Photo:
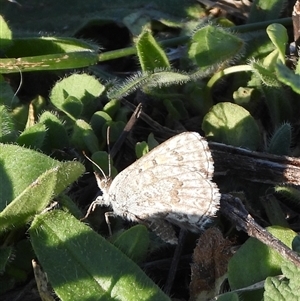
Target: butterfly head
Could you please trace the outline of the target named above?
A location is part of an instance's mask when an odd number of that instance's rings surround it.
[[[110,205],[109,194],[109,188],[112,182],[112,181],[111,177],[107,177],[107,176],[102,177],[96,172],[94,172],[98,187],[100,190],[102,194],[101,197],[102,201],[101,202],[102,204],[108,206]]]

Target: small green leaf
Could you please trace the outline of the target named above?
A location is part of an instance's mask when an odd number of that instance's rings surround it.
[[[72,116],[71,118],[75,120],[81,115],[81,111],[88,109],[90,105],[95,105],[94,103],[96,99],[104,90],[104,86],[100,84],[98,80],[92,76],[85,74],[74,74],[56,83],[52,90],[50,94],[50,99],[53,104],[59,109],[67,114]]]
[[[244,41],[235,35],[219,27],[208,25],[202,28],[201,28],[193,35],[191,44],[189,50],[189,57],[203,70],[211,68],[216,68],[222,63],[233,59],[240,56],[244,47]]]
[[[149,72],[139,73],[126,80],[122,83],[113,87],[113,88],[108,91],[107,96],[111,99],[119,99],[128,95],[140,88],[147,92],[152,90],[150,89],[165,87],[176,84],[182,84],[187,82],[191,80],[191,76],[183,72],[177,72],[170,70],[156,70],[153,72]]]
[[[251,6],[250,14],[248,18],[247,23],[254,23],[261,22],[269,20],[273,20],[279,18],[283,11],[286,4],[285,1],[279,0],[267,0],[269,1],[261,0],[254,0],[252,5]]]
[[[115,114],[117,113],[120,108],[120,101],[115,99],[113,99],[110,101],[104,106],[103,111],[104,112],[108,114],[111,118],[114,118]]]
[[[4,19],[3,16],[0,15],[0,52],[4,53],[4,50],[12,44],[12,33]]]
[[[281,85],[276,74],[275,70],[272,69],[272,66],[264,66],[262,63],[253,61],[252,60],[251,65],[253,71],[256,75],[266,86],[273,87],[280,87]]]
[[[163,50],[158,44],[150,32],[146,30],[139,36],[136,42],[137,53],[141,67],[143,71],[153,71],[157,69],[166,69],[171,67],[168,58]]]
[[[147,229],[144,225],[136,225],[114,237],[112,243],[125,254],[135,262],[140,262],[145,259],[148,249],[150,241],[149,238],[149,233]]]
[[[42,215],[37,216],[33,222],[29,232],[34,250],[53,288],[60,299],[65,301],[100,300],[112,300],[127,301],[132,300],[139,301],[159,301],[170,300],[144,273],[138,266],[120,251],[87,226],[80,222],[72,216],[62,211],[55,210]]]
[[[281,280],[275,277],[268,277],[265,282],[264,301],[270,301],[293,300],[299,300],[300,298],[299,284],[300,276],[300,269],[290,262],[284,262],[282,266],[282,272],[284,276]]]
[[[99,141],[102,146],[106,145],[107,141],[107,137],[106,133],[107,125],[111,123],[112,122],[112,118],[106,112],[102,111],[98,111],[93,114],[91,119],[90,122],[91,126]]]
[[[46,111],[39,117],[39,122],[45,124],[45,125],[47,129],[46,135],[45,142],[43,146],[43,150],[47,150],[50,152],[54,150],[54,149],[61,150],[68,146],[69,144],[69,140],[66,129],[65,128],[62,121],[54,114],[48,111]]]
[[[117,171],[113,165],[112,159],[110,158],[109,157],[108,153],[104,151],[98,151],[94,153],[93,153],[91,158],[103,171],[105,175],[109,175],[113,178],[117,175]],[[103,175],[99,173],[98,167],[94,166],[94,170],[101,176]],[[108,161],[112,160],[111,161],[111,162]],[[108,169],[110,168],[111,170]]]
[[[12,117],[9,112],[4,105],[0,105],[0,142],[4,143],[9,142],[13,142],[16,140],[16,136],[15,125]]]
[[[147,142],[143,141],[142,142],[138,142],[135,147],[135,153],[137,158],[141,158],[144,155],[149,152],[149,148]]]
[[[41,149],[45,139],[46,135],[46,127],[43,123],[38,123],[24,130],[19,137],[18,136],[17,142],[20,146],[24,146],[29,148],[40,149]]]
[[[219,103],[211,108],[211,109],[205,116],[203,120],[202,127],[207,137],[211,137],[215,141],[222,143],[229,144],[234,146],[247,148],[255,151],[258,147],[260,142],[260,136],[258,126],[253,118],[247,110],[242,107],[232,103],[225,102],[223,103]]]
[[[281,62],[281,63],[285,63],[285,52],[286,46],[288,42],[288,37],[286,28],[282,25],[277,23],[273,23],[267,27],[267,33],[272,42],[276,47],[279,53],[279,58]]]
[[[99,150],[99,144],[98,140],[91,127],[88,123],[81,119],[77,119],[75,123],[73,128],[73,132],[71,138],[71,142],[77,147],[81,150],[88,150],[92,153],[93,153]]]
[[[3,274],[5,270],[6,265],[9,263],[9,260],[13,253],[13,248],[11,247],[2,247],[0,250],[0,273]]]
[[[292,136],[291,129],[291,125],[288,123],[284,123],[276,130],[272,137],[268,146],[268,152],[273,154],[282,156],[286,155],[286,156],[290,154],[290,148]]]
[[[293,90],[295,92],[299,94],[300,94],[300,75],[295,73],[286,66],[284,64],[278,63],[276,69],[279,82],[280,81],[286,85],[291,87]]]

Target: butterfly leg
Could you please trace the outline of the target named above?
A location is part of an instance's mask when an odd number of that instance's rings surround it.
[[[80,219],[82,221],[88,218],[89,216],[95,209],[99,204],[100,207],[103,203],[103,199],[102,196],[98,196],[90,205],[87,211],[87,212],[84,217]]]
[[[112,236],[111,224],[109,218],[109,217],[113,217],[116,215],[112,212],[105,212],[105,220],[108,227],[109,235],[110,236]]]

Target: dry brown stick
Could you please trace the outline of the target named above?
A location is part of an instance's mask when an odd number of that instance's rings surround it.
[[[250,236],[257,239],[266,245],[272,248],[278,252],[284,258],[294,263],[298,267],[300,268],[300,257],[297,253],[293,251],[278,239],[265,229],[255,222],[255,221],[245,208],[242,203],[239,199],[230,195],[223,194],[221,200],[221,205],[220,209],[223,214],[224,215],[231,220],[232,220],[244,231]]]
[[[214,142],[209,142],[209,146],[213,157],[215,169],[215,175],[234,176],[254,182],[258,182],[262,183],[275,185],[280,183],[287,182],[296,185],[300,185],[300,159],[286,156],[279,156],[260,152],[256,152],[236,147]]]
[[[126,125],[123,131],[110,152],[110,154],[111,158],[115,158],[114,157],[119,150],[121,146],[124,142],[126,139],[129,133],[130,132],[140,116],[140,115],[142,112],[142,104],[139,104],[135,109],[129,120]]]

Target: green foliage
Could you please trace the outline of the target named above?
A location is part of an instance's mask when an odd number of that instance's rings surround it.
[[[202,127],[207,137],[211,137],[213,140],[221,142],[226,144],[230,144],[235,146],[239,146],[253,150],[256,150],[260,142],[260,138],[259,131],[258,127],[255,121],[248,111],[238,105],[227,102],[225,103],[220,103],[212,107],[210,111],[206,115],[203,120]]]
[[[228,278],[230,286],[233,289],[243,288],[249,286],[265,279],[269,276],[279,275],[285,261],[277,252],[254,238],[249,238],[234,255],[231,259],[228,266]],[[268,231],[283,242],[285,244],[290,247],[296,234],[293,230],[273,226],[268,228]],[[263,293],[260,289],[258,291],[243,293],[243,300],[259,300]],[[241,267],[243,267],[243,273],[240,272]]]
[[[286,124],[283,124],[276,130],[274,134],[273,134],[268,146],[268,152],[271,153],[278,155],[289,155],[290,153],[290,148],[292,135],[291,130],[291,125],[288,123],[284,123]]]
[[[299,286],[300,270],[296,266],[289,262],[285,262],[282,266],[282,270],[283,276],[280,280],[276,277],[267,277],[265,284],[264,301],[295,300],[299,300],[300,296]]]
[[[63,300],[97,300],[101,299],[110,300],[147,300],[156,301],[170,300],[140,269],[139,267],[120,251],[91,229],[70,215],[60,211],[53,211],[36,217],[29,231],[33,248],[41,264],[47,272],[47,276],[57,295]]]
[[[136,156],[140,157],[158,144],[151,131],[164,134],[162,129],[203,131],[207,139],[253,150],[265,150],[276,155],[294,155],[292,147],[299,148],[299,143],[293,140],[291,128],[298,133],[300,65],[299,60],[291,70],[286,64],[286,48],[290,34],[280,20],[266,24],[254,23],[278,17],[285,1],[254,1],[248,22],[255,26],[235,26],[230,19],[199,21],[199,15],[204,15],[207,11],[193,1],[166,0],[160,1],[91,1],[87,4],[67,0],[63,5],[58,1],[44,0],[42,9],[39,1],[31,0],[30,7],[21,0],[21,6],[6,0],[1,7],[6,18],[0,17],[0,143],[0,238],[0,294],[26,282],[31,275],[31,258],[37,256],[55,292],[61,300],[170,300],[134,262],[144,262],[152,250],[159,248],[147,229],[140,225],[116,232],[109,242],[78,220],[82,214],[77,202],[77,194],[88,203],[92,201],[93,195],[89,195],[90,185],[82,196],[88,174],[74,183],[84,172],[82,150],[108,175],[116,176],[118,170],[113,166],[109,167],[109,157],[107,151],[107,132],[109,127],[109,143],[113,144],[120,136],[131,114],[131,108],[124,106],[123,97],[143,103],[145,125],[137,125],[139,130],[130,137],[129,142],[147,140],[136,145]],[[298,297],[295,286],[299,272],[272,250],[253,239],[249,239],[236,253],[229,264],[229,277],[230,289],[243,288],[266,278],[264,299],[279,300]],[[299,191],[294,187],[279,185],[274,190],[295,205],[299,205]],[[290,230],[269,228],[272,233],[290,246],[295,233]],[[245,293],[228,292],[217,296],[216,300],[253,300]],[[124,168],[128,163],[127,144],[125,152],[113,159],[117,167]],[[261,186],[249,198],[249,206],[256,209],[253,199],[265,193],[267,187]],[[61,209],[41,214],[53,200],[57,201]],[[262,138],[274,132],[266,148]],[[282,272],[286,279],[270,277]],[[122,44],[118,42],[127,34],[129,38]],[[127,57],[135,55],[133,64]],[[86,159],[87,170],[93,170]],[[227,189],[221,179],[220,187]],[[262,290],[256,294],[262,299]],[[26,236],[29,227],[30,241]]]

